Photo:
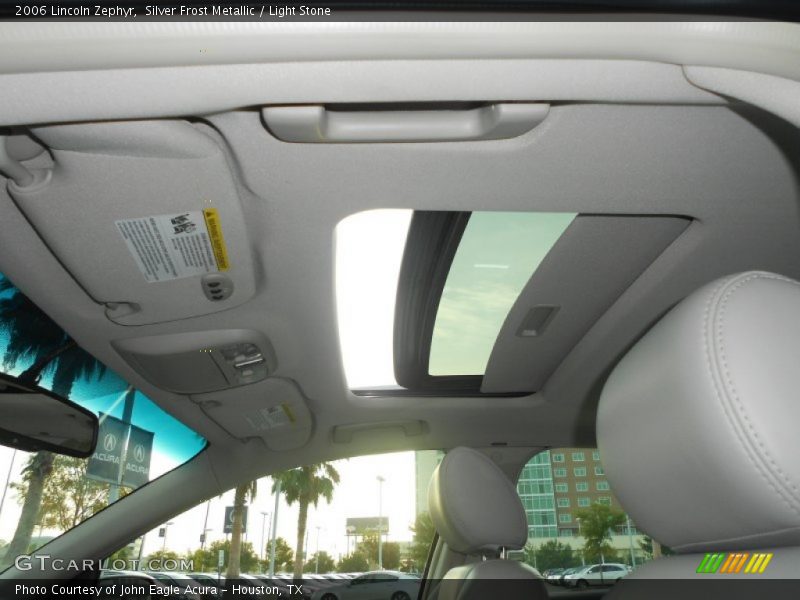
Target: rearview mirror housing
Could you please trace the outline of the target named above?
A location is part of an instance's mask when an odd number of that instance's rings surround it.
[[[84,458],[91,456],[96,446],[99,424],[97,416],[74,402],[38,386],[8,375],[0,374],[0,445],[31,452],[42,450],[75,457]]]

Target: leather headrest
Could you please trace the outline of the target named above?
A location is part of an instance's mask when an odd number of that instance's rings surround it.
[[[460,447],[449,451],[433,474],[428,493],[429,508],[433,524],[441,537],[451,550],[465,554],[479,554],[495,552],[501,548],[521,549],[527,541],[527,520],[525,512],[515,487],[498,466],[484,454],[470,448]]]
[[[674,308],[633,347],[612,372],[601,394],[597,423],[598,444],[611,487],[638,526],[659,541],[681,552],[800,545],[800,283],[781,276],[763,272],[748,272],[721,279],[696,291]]]

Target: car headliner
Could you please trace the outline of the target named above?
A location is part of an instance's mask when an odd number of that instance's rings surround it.
[[[159,324],[126,327],[112,323],[59,263],[4,190],[0,193],[0,269],[82,345],[210,442],[210,448],[188,464],[137,491],[46,547],[49,554],[73,557],[100,556],[177,513],[244,480],[296,465],[370,453],[467,445],[487,449],[512,478],[536,448],[593,444],[596,403],[605,377],[622,354],[660,315],[698,286],[723,274],[759,268],[799,278],[797,129],[786,120],[800,120],[788,99],[800,90],[800,26],[771,23],[662,23],[351,24],[295,25],[279,31],[270,24],[237,23],[226,30],[210,23],[93,27],[89,24],[0,24],[0,126],[78,120],[189,116],[227,148],[231,165],[249,191],[243,198],[249,238],[258,266],[256,295],[248,302],[224,312]],[[334,228],[341,219],[354,212],[383,207],[440,210],[568,211],[601,214],[681,215],[694,221],[628,288],[570,352],[537,394],[505,398],[358,397],[348,390],[342,373],[334,300]],[[273,344],[279,365],[276,376],[297,382],[313,415],[314,429],[309,443],[285,452],[269,450],[258,436],[235,439],[186,397],[152,387],[109,344],[121,338],[220,328],[250,328],[263,332]],[[519,138],[488,142],[336,145],[288,144],[275,139],[262,125],[258,105],[288,103],[485,100],[539,100],[552,103],[545,123]],[[365,425],[347,444],[333,441],[334,426]],[[420,434],[410,436],[392,424],[412,419],[426,423]],[[196,57],[197,47],[211,47],[216,51]],[[765,85],[774,98],[762,98]]]

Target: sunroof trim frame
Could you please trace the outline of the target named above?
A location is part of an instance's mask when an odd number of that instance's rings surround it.
[[[399,386],[416,393],[452,395],[480,393],[483,375],[457,376],[433,376],[428,373],[428,368],[434,325],[442,294],[452,263],[472,212],[454,211],[415,211],[410,224],[398,282],[395,311],[393,353],[395,378]]]

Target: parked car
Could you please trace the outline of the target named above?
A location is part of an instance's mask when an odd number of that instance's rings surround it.
[[[417,576],[395,571],[376,571],[366,573],[342,584],[329,586],[316,590],[311,596],[311,600],[371,600],[375,598],[385,598],[389,600],[408,600],[415,599],[419,593],[420,580]]]
[[[574,570],[576,571],[566,575],[563,579],[563,583],[566,587],[585,588],[594,585],[611,585],[629,573],[627,566],[619,563],[606,563],[590,565]]]
[[[565,577],[569,575],[574,573],[583,568],[584,567],[572,567],[563,570],[559,575],[557,575],[552,583],[559,585],[565,585]]]
[[[542,575],[548,583],[559,585],[560,576],[561,577],[565,570],[564,568],[555,568],[553,569],[547,569]]]

